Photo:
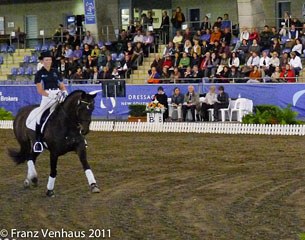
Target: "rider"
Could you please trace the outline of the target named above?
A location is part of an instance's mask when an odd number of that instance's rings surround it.
[[[37,116],[36,117],[36,142],[34,145],[34,152],[42,152],[43,148],[41,141],[41,127],[40,122],[43,112],[49,108],[52,113],[59,101],[64,99],[68,94],[62,78],[58,71],[52,68],[52,57],[49,51],[46,52],[42,52],[41,55],[43,67],[36,73],[35,78],[35,82],[37,91],[42,97]]]

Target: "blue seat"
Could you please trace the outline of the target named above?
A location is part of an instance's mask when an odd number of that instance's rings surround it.
[[[25,75],[25,68],[23,67],[19,67],[17,73],[17,75]]]
[[[25,63],[29,63],[30,61],[30,56],[26,55],[25,55],[23,59],[24,64]]]
[[[282,53],[288,53],[288,55],[291,51],[291,49],[290,48],[286,48],[282,50]]]
[[[17,76],[18,72],[18,69],[14,67],[12,68],[11,69],[11,73],[13,76]]]
[[[113,61],[116,61],[117,55],[117,53],[112,53],[111,56]]]
[[[33,75],[33,68],[31,67],[27,67],[25,70],[25,75]]]
[[[283,45],[286,43],[289,38],[288,36],[282,36],[281,38],[281,42],[279,42]]]
[[[37,63],[38,61],[38,57],[36,55],[32,55],[30,58],[29,62],[32,63]]]
[[[103,41],[99,41],[98,43],[98,47],[101,48],[104,46],[104,42]]]
[[[125,53],[121,53],[116,57],[116,61],[122,61],[123,60],[125,55],[123,54]]]
[[[8,46],[7,51],[9,53],[14,53],[15,51],[15,47],[13,45],[9,45],[11,46]]]
[[[239,38],[235,37],[234,37],[231,42],[231,45],[236,45],[239,40]]]
[[[35,44],[34,51],[36,52],[40,52],[41,50],[41,44],[37,44],[36,46]]]
[[[7,53],[8,49],[8,45],[7,44],[3,44],[2,46],[1,44],[0,52],[3,53]]]
[[[43,44],[41,48],[41,51],[44,52],[49,50],[49,44]]]
[[[0,55],[0,64],[1,66],[4,62],[4,60],[3,56]]]

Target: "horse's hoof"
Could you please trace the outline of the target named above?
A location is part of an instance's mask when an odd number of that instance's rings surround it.
[[[38,185],[38,178],[37,177],[33,177],[35,178],[31,179],[32,186],[37,187]]]
[[[55,197],[55,192],[52,190],[47,190],[46,195],[49,197]]]
[[[91,184],[90,188],[92,193],[100,193],[100,190],[96,183],[92,183],[94,184]]]
[[[29,179],[25,179],[23,184],[24,188],[29,188],[30,186],[30,180]]]

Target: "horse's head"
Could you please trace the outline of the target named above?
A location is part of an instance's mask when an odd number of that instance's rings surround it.
[[[80,97],[81,98],[77,101],[76,112],[76,118],[78,126],[82,135],[85,135],[89,133],[89,125],[90,127],[92,113],[94,109],[94,105],[95,103],[94,99],[96,96],[96,94],[88,94],[84,92],[83,92]]]

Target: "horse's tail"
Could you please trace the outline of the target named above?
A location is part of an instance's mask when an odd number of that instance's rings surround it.
[[[9,148],[8,150],[8,154],[15,163],[18,164],[24,163],[27,159],[28,154],[26,150],[22,148],[18,151],[14,149]]]

